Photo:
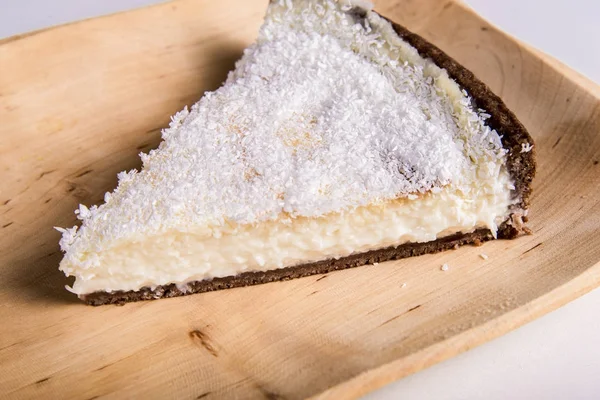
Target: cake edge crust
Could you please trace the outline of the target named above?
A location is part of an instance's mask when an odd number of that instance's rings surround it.
[[[78,296],[89,305],[121,304],[138,301],[181,296],[189,294],[282,281],[371,264],[449,250],[467,244],[478,244],[494,238],[489,229],[479,229],[469,233],[459,233],[429,242],[421,243],[409,243],[352,255],[338,259],[331,259],[268,271],[246,272],[238,275],[208,280],[188,282],[185,291],[178,288],[176,284],[161,285],[154,288],[144,287],[136,291],[95,292]],[[528,208],[532,182],[536,169],[534,148],[527,152],[522,152],[522,144],[534,145],[533,140],[523,125],[496,94],[470,71],[427,40],[396,23],[382,16],[386,20],[390,22],[398,36],[416,49],[422,57],[431,59],[437,66],[446,70],[449,76],[457,82],[461,88],[467,91],[476,107],[481,108],[491,115],[486,124],[497,131],[501,136],[503,147],[508,150],[507,159],[507,167],[515,185],[515,192],[521,201],[515,206],[521,209],[514,212],[499,228],[497,238],[511,239],[528,230],[522,226],[522,211]]]

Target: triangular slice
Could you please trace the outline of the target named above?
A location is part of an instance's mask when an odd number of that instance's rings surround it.
[[[443,250],[496,237],[512,238],[521,232],[535,167],[530,136],[501,100],[469,72],[427,41],[375,13],[365,1],[284,0],[271,2],[256,43],[248,48],[223,86],[174,116],[158,149],[142,155],[143,170],[120,173],[118,188],[105,196],[105,204],[77,210],[82,226],[64,230],[61,246],[65,253],[59,269],[76,279],[71,291],[92,305],[166,297],[286,279]]]

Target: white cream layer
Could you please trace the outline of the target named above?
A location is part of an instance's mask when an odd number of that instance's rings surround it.
[[[145,286],[154,287],[159,284],[176,283],[183,291],[187,282],[230,276],[249,271],[265,271],[320,260],[341,257],[410,242],[425,242],[458,232],[469,232],[481,227],[496,231],[496,225],[505,219],[510,202],[510,182],[507,175],[499,171],[499,180],[495,190],[472,197],[474,192],[467,195],[448,188],[413,199],[401,199],[377,205],[359,207],[350,212],[330,214],[319,218],[287,218],[250,225],[225,226],[216,234],[207,229],[190,232],[173,232],[123,243],[103,252],[90,255],[106,267],[87,270],[62,265],[66,270],[77,277],[72,291],[78,295],[98,291],[137,290]]]

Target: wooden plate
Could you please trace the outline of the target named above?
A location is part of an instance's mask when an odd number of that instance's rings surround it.
[[[0,43],[0,392],[15,398],[96,398],[173,397],[180,398],[247,397],[289,399],[317,396],[334,399],[353,398],[489,340],[554,309],[600,284],[600,88],[557,62],[505,35],[456,1],[379,1],[377,10],[428,38],[475,72],[506,100],[535,138],[539,163],[530,221],[535,235],[458,250],[285,282],[158,301],[94,308],[83,305],[63,288],[67,281],[57,268],[61,256],[53,226],[72,226],[77,203],[100,203],[103,193],[116,185],[116,172],[141,166],[137,154],[156,146],[171,114],[219,86],[245,46],[255,38],[267,1],[180,0],[160,5],[11,38]],[[442,263],[451,265],[448,272],[439,270]]]

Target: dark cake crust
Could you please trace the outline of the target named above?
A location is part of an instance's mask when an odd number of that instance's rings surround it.
[[[160,286],[153,289],[145,287],[137,291],[96,292],[79,297],[88,304],[96,306],[106,304],[122,304],[135,301],[174,297],[183,295],[292,279],[375,263],[444,251],[468,244],[477,244],[494,238],[488,229],[480,229],[470,233],[459,233],[427,243],[410,243],[349,256],[338,260],[332,259],[286,268],[263,272],[247,272],[240,275],[188,283],[186,291],[179,290],[175,284]],[[498,238],[511,239],[528,230],[522,226],[522,210],[527,209],[531,192],[531,184],[536,170],[534,150],[527,152],[521,152],[521,145],[527,143],[533,145],[533,141],[525,128],[505,105],[503,101],[472,73],[438,48],[418,35],[395,23],[388,20],[401,38],[417,49],[420,55],[431,60],[446,71],[471,97],[476,107],[484,109],[492,116],[485,122],[502,136],[503,147],[508,150],[507,161],[507,168],[515,183],[515,196],[521,200],[516,204],[514,213],[499,227]],[[354,12],[354,18],[363,18],[367,14]]]

